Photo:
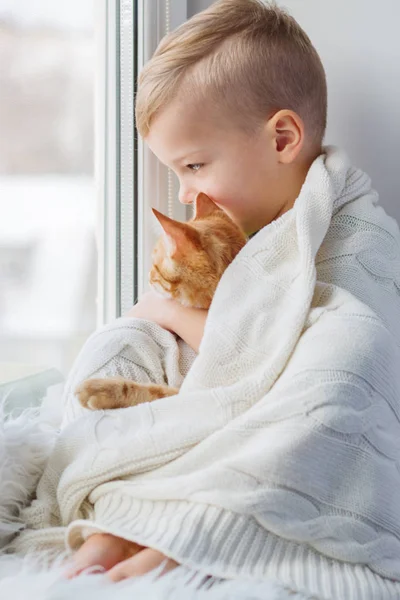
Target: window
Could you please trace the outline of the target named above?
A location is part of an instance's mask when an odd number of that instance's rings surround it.
[[[162,36],[187,18],[187,0],[76,0],[65,3],[60,0],[3,0],[0,6],[0,59],[1,63],[0,138],[0,209],[3,216],[0,223],[0,397],[11,389],[21,388],[23,377],[28,382],[13,405],[37,402],[47,385],[65,379],[83,343],[96,328],[124,314],[146,288],[152,247],[161,231],[151,211],[151,206],[180,220],[188,219],[187,208],[176,203],[177,183],[174,176],[161,165],[138,138],[134,126],[134,97],[137,72],[150,57]],[[32,398],[33,381],[37,383],[36,397]]]
[[[51,381],[60,380],[66,375],[82,344],[96,326],[97,260],[96,235],[96,202],[94,182],[94,88],[95,54],[93,0],[71,0],[67,3],[56,0],[2,0],[0,7],[0,354],[0,382],[47,370]]]

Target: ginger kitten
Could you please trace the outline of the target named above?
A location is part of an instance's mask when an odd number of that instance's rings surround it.
[[[149,276],[150,285],[157,292],[169,298],[177,299],[183,306],[208,309],[222,274],[247,241],[247,237],[237,224],[204,193],[199,193],[196,199],[194,217],[187,223],[178,222],[164,215],[155,209],[151,209],[163,228],[163,234],[158,241],[152,253],[153,264]],[[88,379],[78,386],[75,392],[82,406],[94,410],[127,407],[177,394],[179,390],[166,385],[142,384],[119,377],[97,379]]]

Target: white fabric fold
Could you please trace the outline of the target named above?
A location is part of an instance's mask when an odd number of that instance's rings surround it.
[[[64,426],[37,490],[37,499],[25,513],[28,530],[15,541],[15,548],[25,550],[50,539],[48,527],[65,527],[67,543],[75,547],[94,531],[105,530],[160,549],[168,555],[221,577],[245,576],[279,577],[284,584],[331,599],[338,575],[343,574],[343,595],[346,599],[400,597],[400,235],[397,223],[382,210],[367,174],[351,166],[345,153],[330,146],[312,165],[294,208],[261,230],[245,246],[222,277],[211,306],[198,356],[170,333],[145,320],[119,319],[92,335],[80,353],[66,385]],[[79,407],[72,392],[85,378],[129,373],[132,379],[182,386],[179,395],[124,410],[91,412]],[[243,519],[242,539],[252,527],[253,534],[241,563],[235,562],[230,531],[237,518]],[[223,519],[224,523],[220,552],[216,554],[213,527]],[[272,566],[273,549],[279,547],[284,565]],[[196,530],[198,540],[196,550],[188,541]],[[318,564],[325,576],[317,580],[313,572]],[[168,521],[164,518],[169,506],[175,508]]]

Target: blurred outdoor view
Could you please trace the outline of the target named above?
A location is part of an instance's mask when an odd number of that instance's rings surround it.
[[[17,363],[55,368],[66,376],[84,341],[96,327],[96,300],[97,290],[96,207],[94,188],[94,80],[95,58],[93,0],[0,0],[0,363]]]

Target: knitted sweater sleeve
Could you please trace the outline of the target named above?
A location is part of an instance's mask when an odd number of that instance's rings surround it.
[[[155,323],[142,319],[121,317],[95,331],[88,339],[82,348],[69,374],[64,391],[64,412],[62,426],[64,427],[88,411],[79,405],[74,390],[83,381],[90,378],[103,378],[119,376],[141,383],[165,384],[176,387],[180,386],[196,355],[194,351],[182,340],[172,333],[162,328]]]

